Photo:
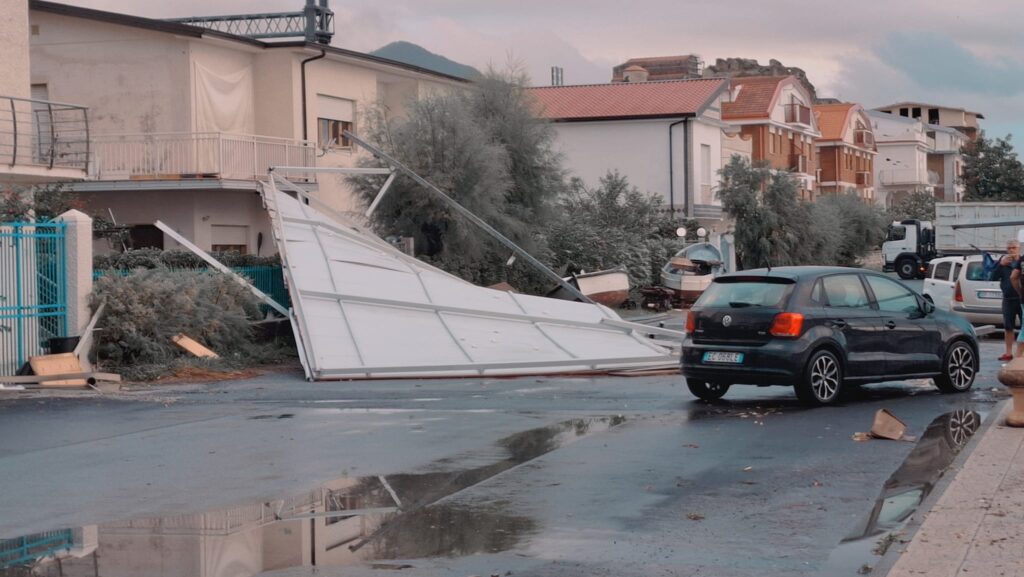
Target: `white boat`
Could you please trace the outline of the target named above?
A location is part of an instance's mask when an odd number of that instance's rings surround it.
[[[576,287],[586,296],[595,302],[613,308],[621,306],[629,297],[630,284],[627,267],[621,266],[613,269],[575,274],[565,277],[564,280]],[[567,300],[578,300],[568,290],[560,286],[548,294],[549,297],[561,298]]]
[[[708,242],[699,242],[690,245],[679,251],[663,268],[661,274],[662,286],[673,291],[675,299],[684,303],[693,303],[710,284],[715,277],[728,271],[719,248]]]

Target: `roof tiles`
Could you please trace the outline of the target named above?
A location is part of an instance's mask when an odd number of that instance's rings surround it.
[[[530,89],[530,93],[536,98],[540,116],[552,120],[588,120],[685,116],[698,114],[722,90],[726,88],[727,80],[718,78],[648,82],[540,87]]]

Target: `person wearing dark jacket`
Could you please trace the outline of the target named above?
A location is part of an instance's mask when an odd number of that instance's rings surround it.
[[[1002,311],[1004,332],[1005,354],[999,357],[999,361],[1010,361],[1013,357],[1014,330],[1022,315],[1020,294],[1015,286],[1014,271],[1019,278],[1020,265],[1019,242],[1011,239],[1007,244],[1008,254],[1001,257],[996,267],[990,274],[990,280],[999,281],[1002,294]]]

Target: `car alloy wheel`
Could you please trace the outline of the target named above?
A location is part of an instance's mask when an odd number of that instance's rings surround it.
[[[842,386],[842,368],[837,357],[831,352],[827,350],[820,350],[811,356],[802,378],[795,387],[796,392],[801,401],[814,405],[824,405],[833,403],[838,399]]]
[[[714,383],[690,379],[686,379],[687,386],[692,394],[702,400],[709,401],[717,400],[724,396],[730,387],[730,384]]]
[[[934,381],[942,392],[964,392],[972,387],[976,374],[976,363],[974,351],[970,346],[963,342],[955,342],[946,354],[943,375]]]

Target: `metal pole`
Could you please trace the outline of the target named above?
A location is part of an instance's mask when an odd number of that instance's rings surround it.
[[[375,198],[365,212],[365,216],[368,218],[372,215],[397,176],[397,172],[391,172]]]
[[[53,169],[55,158],[55,152],[56,138],[52,104],[47,104],[48,117],[50,128],[50,149],[49,153],[50,159],[49,164],[49,168]]]
[[[396,169],[404,173],[426,189],[437,195],[454,210],[468,219],[517,254],[578,298],[585,302],[593,304],[595,303],[574,286],[566,281],[556,273],[474,214],[431,183],[420,176],[400,162],[378,148],[364,141],[348,131],[343,131],[344,135]]]
[[[11,108],[11,115],[13,134],[13,151],[10,166],[14,166],[17,160],[18,144],[18,126],[17,113],[14,99],[9,100]]]

